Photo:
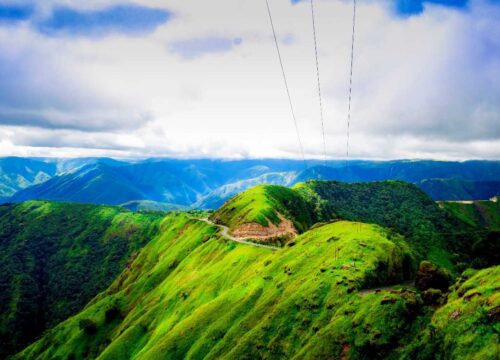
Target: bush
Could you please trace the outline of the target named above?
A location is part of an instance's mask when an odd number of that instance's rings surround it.
[[[106,323],[109,323],[120,317],[121,317],[121,312],[118,306],[114,305],[114,306],[110,308],[105,311],[105,319]]]
[[[79,328],[87,335],[91,335],[97,332],[97,326],[96,322],[90,319],[81,319],[79,322]]]
[[[447,291],[450,284],[451,277],[447,271],[439,268],[435,265],[428,261],[422,261],[420,264],[416,274],[415,285],[419,290],[424,291],[428,289],[438,289],[444,292]]]

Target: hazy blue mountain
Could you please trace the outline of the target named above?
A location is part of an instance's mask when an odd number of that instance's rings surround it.
[[[495,196],[500,195],[500,181],[477,181],[457,179],[430,179],[422,181],[416,184],[418,186],[435,200],[487,200]]]
[[[6,158],[1,161],[8,163],[9,175],[0,179],[0,201],[55,200],[117,205],[127,203],[133,208],[147,209],[149,204],[153,210],[159,207],[155,203],[185,207],[217,208],[233,195],[261,183],[288,185],[311,179],[334,180],[348,182],[380,181],[393,179],[415,183],[435,199],[444,200],[459,200],[487,198],[497,193],[496,182],[500,182],[500,161],[441,162],[437,161],[350,161],[347,167],[345,161],[330,161],[325,165],[319,161],[308,161],[306,169],[304,162],[295,160],[197,160],[151,159],[125,162],[106,158],[53,159],[35,159]]]
[[[312,166],[305,170],[297,177],[296,181],[298,182],[310,179],[337,180],[335,181],[352,182],[378,181],[389,180],[399,180],[416,183],[426,179],[447,179],[454,178],[468,180],[491,181],[496,181],[500,180],[500,161],[476,161],[456,162],[404,160],[396,161],[355,161],[349,162],[348,166],[344,163],[327,164],[327,166]]]
[[[27,188],[16,193],[9,201],[20,202],[33,199],[49,200],[117,205],[131,200],[144,199],[147,195],[120,172],[118,168],[103,164],[94,164],[85,166],[77,171],[54,177],[44,183]]]
[[[6,198],[13,195],[18,191],[32,185],[41,183],[51,178],[57,171],[56,164],[36,159],[32,159],[12,157],[8,157],[6,158],[0,158],[0,198]]]

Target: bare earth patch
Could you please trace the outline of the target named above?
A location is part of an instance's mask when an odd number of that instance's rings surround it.
[[[286,237],[293,238],[297,236],[297,231],[294,226],[292,222],[279,213],[277,214],[281,221],[279,225],[276,225],[269,221],[268,225],[267,227],[257,223],[256,222],[246,223],[239,226],[232,231],[232,235],[236,238],[240,238],[253,239],[260,241],[264,241],[282,237]]]

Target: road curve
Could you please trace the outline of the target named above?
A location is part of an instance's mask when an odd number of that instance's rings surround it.
[[[207,218],[194,218],[197,220],[202,221],[210,225],[215,226],[219,228],[222,236],[231,241],[237,242],[238,243],[252,246],[256,247],[265,248],[273,250],[277,250],[280,248],[270,245],[268,245],[256,243],[243,239],[236,238],[230,235],[229,232],[229,228],[226,226],[219,224],[217,224],[213,222]]]

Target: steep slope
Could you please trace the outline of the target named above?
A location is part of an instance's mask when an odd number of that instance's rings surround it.
[[[98,206],[42,202],[28,202],[18,205],[0,206],[0,359],[26,345],[45,330],[81,310],[86,303],[99,292],[105,289],[125,267],[132,255],[138,252],[159,229],[160,215],[131,213],[118,208]]]
[[[500,203],[492,201],[475,201],[470,203],[458,202],[443,202],[439,204],[454,216],[466,224],[478,228],[487,228],[493,230],[500,230]]]
[[[500,276],[500,265],[476,272],[473,270],[465,271],[452,288],[452,292],[448,296],[447,303],[433,314],[430,322],[421,333],[417,334],[412,342],[404,351],[407,359],[435,359],[437,354],[441,359],[500,359],[500,294],[499,290]]]
[[[500,181],[476,181],[459,179],[453,178],[455,179],[433,179],[423,180],[416,185],[435,200],[488,200],[495,196],[500,195]]]
[[[292,189],[280,186],[272,185],[258,185],[234,197],[212,215],[211,218],[214,222],[223,224],[229,227],[230,231],[234,234],[240,232],[248,225],[252,225],[256,228],[267,228],[274,225],[278,226],[283,222],[290,222],[296,232],[303,232],[316,222],[316,215],[313,208],[304,199],[301,195]],[[289,235],[295,235],[291,231]]]
[[[183,357],[216,359],[273,358],[291,358],[333,325],[342,337],[328,343],[338,355],[347,343],[353,353],[366,354],[373,349],[385,354],[398,344],[393,340],[408,330],[408,324],[400,320],[415,316],[413,308],[417,300],[415,294],[405,292],[398,295],[374,293],[366,298],[357,291],[363,288],[401,281],[411,275],[413,264],[411,252],[401,237],[393,237],[390,241],[386,231],[378,226],[346,222],[337,222],[310,230],[296,239],[294,245],[275,252],[266,249],[224,241],[214,235],[215,227],[179,214],[168,215],[163,224],[164,233],[148,244],[133,263],[108,290],[100,295],[79,314],[59,325],[18,356],[24,359],[50,359],[59,357],[111,359],[178,359]],[[361,303],[365,310],[379,309],[376,318],[368,316],[360,323],[354,310]],[[368,349],[355,335],[369,325],[370,329],[364,336]],[[357,320],[357,325],[345,327]]]
[[[407,285],[392,285],[411,278],[415,265],[411,246],[402,238],[376,225],[340,221],[315,227],[299,236],[285,248],[275,251],[227,241],[215,234],[216,228],[181,213],[167,215],[163,222],[161,234],[153,239],[133,262],[106,291],[97,296],[82,312],[60,324],[18,355],[16,359],[51,359],[60,358],[83,359],[248,359],[261,358],[284,359],[322,359],[327,358],[364,359],[369,358],[392,359],[479,358],[489,360],[498,359],[498,320],[500,267],[489,268],[475,274],[469,270],[459,278],[450,295],[429,303],[427,299],[435,290],[421,293]]]

